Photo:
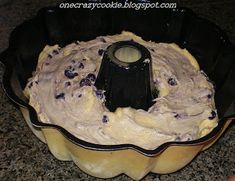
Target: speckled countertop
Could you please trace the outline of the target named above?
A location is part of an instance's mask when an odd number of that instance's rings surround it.
[[[0,181],[17,180],[27,180],[31,181],[36,180],[102,180],[90,176],[84,173],[72,162],[65,162],[55,159],[51,154],[46,145],[38,140],[33,134],[26,124],[20,111],[16,107],[15,108],[4,94],[2,89],[0,89]],[[201,181],[208,180],[221,181],[225,180],[230,176],[235,174],[235,125],[233,124],[215,145],[209,149],[201,153],[187,166],[181,170],[175,173],[166,175],[148,174],[143,180],[147,181],[152,180],[161,180],[165,181],[180,180],[194,180]],[[42,7],[55,4],[59,0],[0,0],[0,52],[7,48],[8,44],[8,39],[11,31],[19,24],[28,18],[32,17]],[[235,1],[231,0],[219,1],[221,0],[195,0],[191,2],[185,1],[174,1],[179,5],[191,8],[197,13],[217,24],[226,31],[232,42],[235,43]],[[124,175],[119,176],[109,180],[132,180]],[[0,84],[3,72],[3,66],[0,64]]]

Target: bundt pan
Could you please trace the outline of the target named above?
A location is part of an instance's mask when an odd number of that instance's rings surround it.
[[[20,108],[27,123],[34,133],[39,139],[47,144],[52,154],[60,160],[72,160],[85,172],[93,176],[103,178],[109,178],[124,173],[134,179],[140,179],[150,172],[161,174],[170,173],[177,171],[185,166],[200,152],[210,147],[224,132],[235,117],[235,49],[226,36],[217,26],[210,22],[195,15],[191,10],[182,8],[174,9],[151,9],[145,10],[123,9],[96,9],[92,11],[89,9],[59,9],[58,7],[42,8],[34,18],[23,23],[12,32],[9,43],[9,48],[0,54],[0,59],[5,66],[5,72],[3,78],[3,88],[8,97]],[[32,74],[36,67],[38,55],[45,45],[52,45],[57,44],[63,46],[76,40],[90,40],[101,35],[110,35],[119,33],[123,30],[131,31],[147,40],[151,40],[157,42],[173,42],[186,49],[197,59],[201,67],[215,84],[216,88],[215,100],[220,120],[218,126],[211,132],[207,135],[197,140],[181,142],[167,142],[152,150],[147,150],[132,144],[112,145],[101,145],[89,143],[74,136],[60,126],[44,123],[39,120],[35,111],[28,103],[22,92],[26,84],[27,80]]]

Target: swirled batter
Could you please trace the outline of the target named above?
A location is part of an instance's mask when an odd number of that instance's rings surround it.
[[[209,133],[213,128],[217,126],[218,119],[214,102],[214,87],[205,74],[200,70],[197,62],[191,54],[186,50],[180,48],[175,44],[148,42],[129,32],[122,32],[121,34],[109,36],[100,36],[93,40],[86,42],[78,42],[70,44],[61,49],[58,45],[52,46],[46,46],[39,56],[37,68],[27,85],[24,92],[29,97],[29,102],[36,110],[41,121],[46,123],[50,123],[62,126],[74,135],[83,140],[94,143],[109,145],[130,143],[148,149],[153,149],[165,142],[172,141],[185,141],[197,139]],[[129,107],[125,108],[119,108],[114,112],[110,112],[105,106],[105,96],[103,90],[98,90],[94,85],[101,61],[104,50],[111,44],[117,41],[129,40],[131,39],[145,46],[150,51],[152,59],[153,75],[154,84],[159,91],[159,96],[155,99],[156,103],[147,111],[134,109]]]

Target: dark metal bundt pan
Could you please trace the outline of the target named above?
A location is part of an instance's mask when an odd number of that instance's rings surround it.
[[[234,104],[235,96],[235,86],[234,82],[235,78],[235,49],[221,29],[212,23],[195,15],[191,10],[183,8],[173,9],[148,9],[148,11],[141,10],[137,11],[133,9],[96,9],[92,11],[88,9],[60,9],[56,7],[41,9],[35,17],[23,23],[19,26],[15,28],[10,37],[9,48],[0,54],[0,59],[5,66],[5,71],[3,79],[3,87],[8,97],[19,106],[29,109],[31,123],[34,127],[39,129],[48,127],[57,129],[66,137],[74,143],[84,148],[95,150],[123,150],[129,148],[137,151],[145,155],[153,156],[158,154],[171,145],[197,145],[212,139],[221,131],[227,120],[235,117],[235,108]],[[74,136],[62,127],[55,125],[40,122],[34,109],[28,104],[28,100],[24,97],[22,91],[27,83],[27,79],[31,76],[36,67],[38,55],[46,44],[52,45],[57,44],[63,46],[77,40],[86,41],[101,35],[110,35],[119,33],[123,30],[131,31],[147,40],[151,40],[157,42],[173,42],[186,49],[197,59],[202,70],[204,70],[216,86],[216,93],[215,98],[220,120],[218,126],[209,134],[204,137],[197,140],[184,142],[168,142],[152,150],[147,150],[131,144],[113,145],[101,145],[89,143]]]

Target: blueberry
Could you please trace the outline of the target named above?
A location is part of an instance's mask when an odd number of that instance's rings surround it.
[[[213,95],[209,94],[207,96],[208,99],[212,98],[212,96]]]
[[[93,82],[94,80],[95,82],[96,76],[96,75],[92,73],[90,73],[85,77],[88,79]]]
[[[102,56],[104,52],[104,50],[103,49],[99,49],[98,52],[99,55]]]
[[[103,115],[102,121],[103,123],[107,123],[109,120],[107,115]]]
[[[104,91],[102,90],[96,90],[95,92],[97,97],[100,99],[103,99],[104,97]]]
[[[84,69],[84,64],[82,63],[80,63],[78,67],[78,68],[83,69]]]
[[[59,93],[61,94],[58,94],[54,97],[57,99],[64,99],[65,98],[65,94],[63,93]]]
[[[33,86],[33,82],[31,82],[28,86],[28,88],[31,88]]]
[[[51,60],[52,56],[51,54],[50,54],[48,54],[48,58],[50,58]]]
[[[38,82],[40,81],[35,81],[36,84],[40,83]]]
[[[215,118],[217,114],[216,113],[214,110],[212,111],[211,112],[211,116],[210,116],[207,118],[211,120]]]
[[[71,85],[72,84],[68,81],[66,82],[65,83],[66,88],[67,87]]]
[[[81,98],[82,96],[82,94],[80,94],[79,93],[78,98]]]
[[[91,81],[88,79],[85,78],[81,79],[80,83],[80,87],[87,86],[91,86]]]
[[[55,55],[59,54],[59,51],[58,50],[54,50],[53,49],[52,54]]]
[[[177,84],[177,83],[175,79],[173,78],[169,78],[168,80],[168,84],[172,86],[178,85]]]
[[[180,119],[182,117],[178,114],[176,114],[173,116],[177,119]]]
[[[72,79],[76,76],[78,76],[78,73],[76,72],[72,72],[74,71],[70,69],[66,69],[64,72],[64,74],[67,78]]]
[[[189,137],[185,140],[187,141],[191,141],[192,139],[193,138]]]

